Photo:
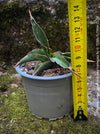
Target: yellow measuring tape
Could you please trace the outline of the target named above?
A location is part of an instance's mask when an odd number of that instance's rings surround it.
[[[77,76],[74,74],[72,74],[73,92],[74,110],[74,120],[86,120],[87,118],[87,31],[86,14],[86,0],[68,0],[68,8],[69,20],[70,38],[71,57],[71,62],[72,66],[75,70],[81,77],[81,78]]]

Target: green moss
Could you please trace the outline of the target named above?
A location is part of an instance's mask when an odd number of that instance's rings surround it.
[[[4,76],[3,74],[1,77],[0,75],[0,91],[4,92],[4,91],[8,90],[9,87],[12,82],[14,81],[13,78],[12,78],[8,75]]]
[[[49,17],[48,23],[49,23],[47,28],[46,26],[47,36],[48,38],[50,43],[50,47],[55,51],[59,50],[62,51],[69,51],[70,49],[70,47],[68,43],[69,42],[68,31],[69,31],[68,26],[66,22],[65,23],[63,19],[60,23],[59,19],[55,18],[50,18]]]
[[[13,26],[15,22],[16,25],[16,20],[24,15],[25,17],[26,9],[25,5],[22,4],[21,6],[18,2],[14,1],[15,2],[10,2],[3,6],[3,8],[0,12],[0,17],[1,15],[0,20],[1,22],[5,22],[6,23],[7,21],[7,24],[12,24]]]
[[[96,62],[96,24],[91,24],[93,25],[89,25],[87,29],[88,41],[88,46],[87,50],[88,56],[89,58],[95,60]]]
[[[7,62],[11,61],[12,59],[17,62],[18,60],[24,56],[30,51],[35,48],[39,48],[40,46],[36,41],[33,35],[33,34],[28,13],[28,10],[27,5],[18,3],[19,2],[13,1],[15,2],[11,2],[3,6],[0,11],[0,33],[3,33],[1,34],[0,34],[2,45],[2,49],[0,54],[0,58],[1,62],[3,60]],[[68,35],[68,32],[66,28],[65,20],[66,12],[63,12],[64,18],[62,16],[59,16],[60,12],[60,5],[63,9],[63,11],[67,11],[65,7],[66,7],[66,4],[62,3],[58,4],[58,9],[55,5],[55,8],[57,8],[57,12],[55,15],[55,16],[50,14],[50,12],[47,8],[51,6],[47,4],[49,3],[47,2],[42,2],[42,5],[40,1],[28,6],[30,6],[32,13],[36,20],[41,26],[46,33],[50,42],[50,47],[54,49],[54,51],[58,50],[65,51],[63,50],[68,49],[68,47],[66,48],[66,43],[68,39],[66,35]]]
[[[34,0],[33,4],[28,4],[30,5],[24,4],[20,4],[20,3],[16,1],[3,5],[0,9],[0,44],[1,50],[0,57],[0,61],[5,61],[6,63],[10,63],[11,61],[16,62],[30,51],[35,48],[40,48],[40,46],[34,38],[30,22],[28,11],[28,7],[32,10],[32,14],[40,26],[42,27],[46,34],[49,40],[50,44],[50,46],[54,51],[59,50],[64,52],[65,51],[70,51],[69,33],[68,18],[67,16],[68,14],[67,4],[62,1],[59,1],[56,5],[56,2],[54,5],[50,6],[48,2],[41,1],[35,2]],[[92,25],[88,27],[88,58],[95,60],[96,56],[95,54],[96,52],[95,43],[96,35],[95,30],[96,32],[95,26]],[[56,13],[52,14],[49,12],[51,11],[47,9],[54,9]]]
[[[20,85],[18,88],[10,88],[8,94],[2,94],[0,98],[0,134],[9,134],[7,133],[14,134],[51,134],[51,130],[52,132],[53,130],[54,134],[99,134],[100,128],[99,123],[100,125],[100,121],[95,117],[91,116],[88,117],[88,121],[80,121],[74,122],[70,115],[67,116],[62,119],[54,121],[49,121],[45,119],[39,119],[32,115],[32,114],[29,110],[29,109],[24,91],[23,86],[21,89]],[[7,76],[3,76],[5,81],[5,82],[9,80],[8,85],[14,82],[9,79],[8,80]],[[18,85],[17,81],[16,82]],[[8,77],[10,78],[10,76]]]

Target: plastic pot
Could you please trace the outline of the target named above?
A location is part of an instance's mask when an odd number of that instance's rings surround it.
[[[18,66],[17,65],[16,70],[22,77],[23,82],[25,90],[26,96],[28,103],[30,111],[34,114],[32,115],[34,115],[39,118],[48,118],[49,120],[53,120],[61,118],[65,115],[69,114],[69,112],[71,112],[73,104],[73,100],[72,85],[72,73],[69,73],[64,75],[48,77],[33,76],[25,73],[26,72],[22,72],[20,67]]]

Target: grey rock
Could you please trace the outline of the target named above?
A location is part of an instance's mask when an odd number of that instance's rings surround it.
[[[97,107],[97,101],[95,101],[92,103],[92,107],[93,105],[96,109]]]
[[[34,73],[34,69],[33,71],[32,69],[28,71],[27,74],[33,75],[32,74]]]
[[[3,75],[3,72],[0,71],[0,76]]]
[[[21,75],[19,74],[13,74],[11,77],[11,78],[15,78],[19,80],[21,80]]]

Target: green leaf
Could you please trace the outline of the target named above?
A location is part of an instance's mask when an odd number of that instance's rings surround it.
[[[59,54],[62,56],[69,62],[71,62],[71,56],[70,52],[66,52],[64,53],[59,51],[55,52]]]
[[[79,77],[81,78],[81,77],[70,65],[69,70],[75,74]]]
[[[34,75],[35,75],[43,71],[44,70],[51,68],[53,65],[53,63],[49,61],[45,61],[47,62],[38,62],[38,63],[35,68],[34,71]]]
[[[48,61],[49,60],[47,56],[38,54],[30,54],[28,55],[27,55],[18,62],[15,66],[15,67],[21,64],[32,61],[43,61],[41,62]]]
[[[40,60],[35,67],[34,72],[35,73],[42,63]]]
[[[62,52],[60,51],[57,51],[55,52],[59,54],[62,55]]]
[[[37,24],[35,20],[31,14],[30,10],[29,12],[30,16],[32,25],[33,32],[38,42],[40,43],[42,47],[49,50],[49,45],[48,40],[44,32],[41,27]]]
[[[20,60],[14,67],[15,67],[21,64],[31,61],[35,61],[36,59],[32,56],[34,55],[29,54],[31,55],[27,55]]]
[[[71,62],[71,57],[65,56],[63,57],[69,62]]]
[[[55,54],[54,52],[54,57],[53,57],[49,59],[53,62],[55,62],[62,67],[65,68],[69,69],[69,70],[81,78],[79,74],[71,67],[69,63],[64,57],[59,54],[61,53],[56,52]]]
[[[49,57],[53,57],[53,52],[51,48],[49,48]]]
[[[71,57],[71,53],[69,52],[64,52],[66,53],[60,53],[65,57]]]
[[[55,52],[63,56],[66,56],[71,57],[71,56],[70,52],[66,52],[64,53],[60,51]]]
[[[46,57],[46,52],[42,49],[35,49],[28,53],[29,54],[36,54],[45,55]]]
[[[64,57],[57,53],[54,53],[54,56],[51,58],[49,59],[53,62],[55,62],[59,65],[64,68],[67,68],[71,65],[69,63]]]
[[[33,59],[38,61],[45,62],[43,61],[48,61],[49,60],[47,56],[39,54],[31,54],[33,55]]]

